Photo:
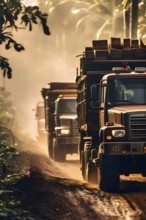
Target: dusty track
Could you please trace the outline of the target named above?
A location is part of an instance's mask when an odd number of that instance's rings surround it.
[[[103,192],[98,189],[98,185],[91,185],[83,181],[82,180],[78,160],[70,160],[63,164],[55,163],[49,159],[46,153],[42,153],[38,146],[34,146],[35,151],[22,151],[17,161],[17,164],[21,162],[21,167],[19,164],[19,168],[24,169],[28,175],[19,181],[17,185],[18,188],[25,192],[24,208],[28,209],[36,215],[40,219],[47,219],[51,220],[62,219],[64,220],[69,219],[74,220],[79,219],[83,220],[90,219],[139,219],[146,219],[146,178],[144,178],[139,175],[132,176],[128,178],[121,177],[121,187],[119,193],[109,193]]]

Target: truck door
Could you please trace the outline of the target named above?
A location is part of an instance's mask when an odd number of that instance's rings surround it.
[[[99,115],[100,127],[104,126],[105,124],[105,104],[103,103],[105,103],[106,89],[106,83],[102,83],[101,86],[101,90],[100,95],[101,93],[100,100],[100,111]]]

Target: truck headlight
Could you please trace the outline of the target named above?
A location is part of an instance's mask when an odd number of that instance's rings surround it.
[[[112,133],[113,137],[117,137],[120,138],[125,136],[125,130],[112,130]]]
[[[70,130],[68,129],[61,129],[60,133],[62,134],[60,135],[69,135],[70,134]]]

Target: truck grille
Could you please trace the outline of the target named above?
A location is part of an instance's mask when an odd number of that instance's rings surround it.
[[[146,139],[146,113],[144,113],[142,114],[135,115],[130,115],[129,120],[129,126],[130,138],[135,139],[143,140]]]

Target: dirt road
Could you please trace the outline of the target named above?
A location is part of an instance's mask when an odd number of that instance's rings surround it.
[[[24,208],[29,210],[37,216],[36,219],[40,219],[57,220],[55,219],[68,220],[105,219],[135,219],[146,219],[146,179],[138,175],[128,177],[121,177],[121,185],[119,193],[107,193],[99,190],[98,185],[91,185],[83,181],[81,176],[80,165],[77,157],[69,160],[65,163],[55,163],[49,159],[45,151],[40,150],[38,146],[34,146],[33,151],[28,150],[21,152],[21,156],[20,160],[22,165],[21,169],[26,169],[25,172],[29,171],[27,176],[19,181],[17,185],[18,188],[24,191],[25,195],[25,200],[23,204]]]

